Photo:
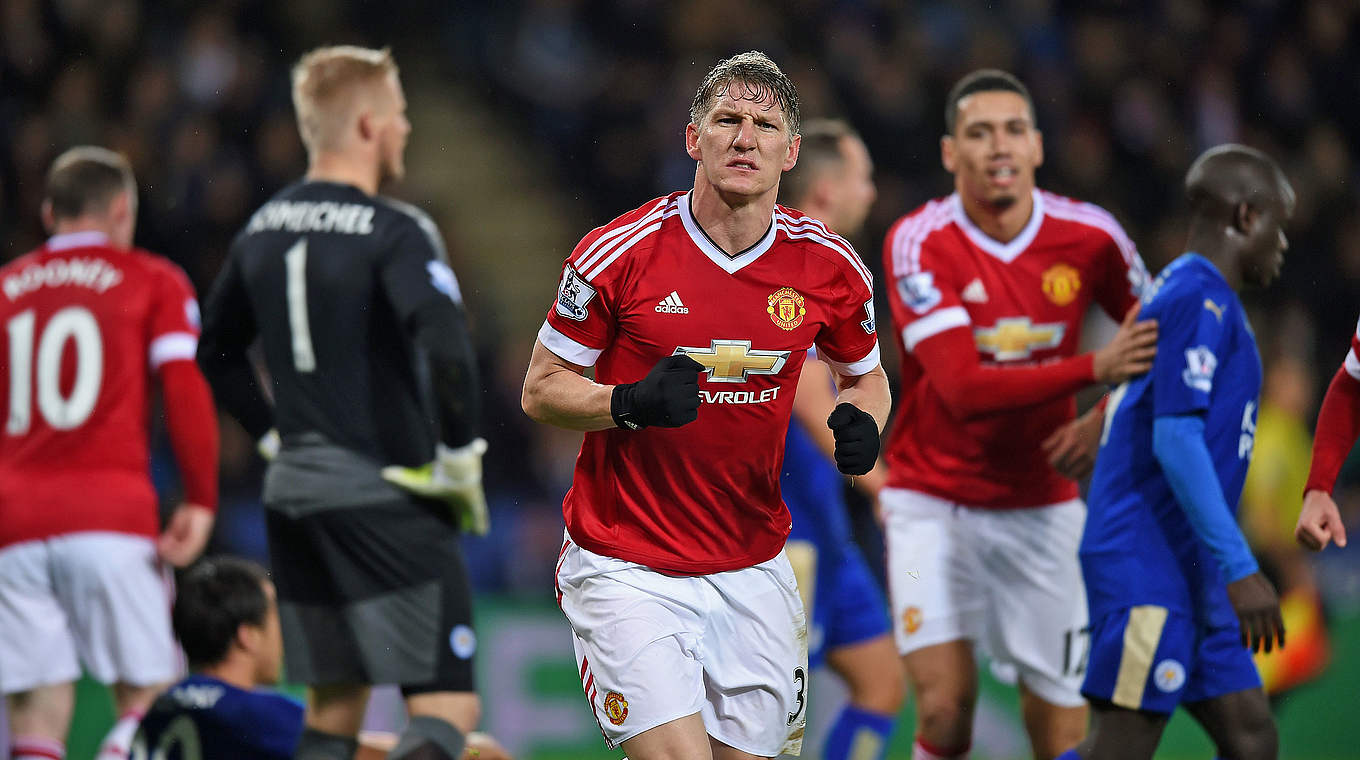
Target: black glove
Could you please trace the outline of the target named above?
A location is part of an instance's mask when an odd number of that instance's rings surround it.
[[[640,382],[615,385],[611,400],[611,415],[618,427],[636,430],[649,426],[678,427],[695,421],[700,401],[698,387],[698,376],[705,368],[688,355],[678,354],[665,357],[658,362]]]
[[[876,462],[880,446],[878,426],[872,416],[849,403],[839,403],[827,419],[827,425],[833,432],[835,440],[835,461],[840,472],[849,475],[862,475],[870,471]]]

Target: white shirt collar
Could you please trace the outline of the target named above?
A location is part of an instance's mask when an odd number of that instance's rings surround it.
[[[46,247],[49,251],[58,251],[79,248],[103,246],[109,245],[109,238],[105,233],[97,230],[86,230],[81,231],[54,235],[47,240]]]
[[[715,264],[730,274],[734,273],[755,261],[771,247],[776,235],[776,224],[772,210],[770,227],[765,235],[754,245],[734,256],[730,256],[712,242],[693,217],[690,206],[691,190],[677,199],[683,227],[695,245]]]
[[[950,198],[953,208],[954,219],[970,240],[981,249],[1008,264],[1025,251],[1035,238],[1044,218],[1044,205],[1042,193],[1035,187],[1031,192],[1033,203],[1030,217],[1025,226],[1017,236],[1007,243],[1000,242],[989,236],[973,223],[964,209],[961,199],[956,192]]]

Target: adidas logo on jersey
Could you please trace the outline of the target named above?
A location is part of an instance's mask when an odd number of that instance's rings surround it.
[[[988,301],[988,297],[984,286],[980,279],[975,278],[962,290],[960,297],[962,301],[976,303],[984,303]]]
[[[655,308],[655,312],[674,314],[688,314],[690,310],[682,302],[676,291],[672,291],[668,296],[661,300]]]

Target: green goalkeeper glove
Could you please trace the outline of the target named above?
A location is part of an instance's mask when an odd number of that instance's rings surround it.
[[[453,450],[441,444],[436,444],[436,455],[433,461],[418,467],[386,466],[380,473],[385,480],[416,495],[445,502],[449,505],[462,531],[476,535],[485,535],[489,530],[489,517],[487,504],[482,486],[482,456],[487,449],[487,442],[480,437],[465,445]]]

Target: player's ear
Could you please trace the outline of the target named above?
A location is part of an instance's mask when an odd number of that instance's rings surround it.
[[[131,193],[125,190],[117,193],[110,199],[106,213],[110,220],[116,223],[124,222],[128,216],[132,213],[132,202]]]
[[[686,152],[693,160],[700,161],[702,158],[698,147],[699,130],[697,126],[691,122],[686,125],[685,132]]]
[[[1042,132],[1036,128],[1032,130],[1036,153],[1036,160],[1033,167],[1037,168],[1043,165],[1044,157],[1044,149]]]
[[[51,201],[49,200],[43,200],[40,211],[42,224],[49,235],[55,231],[55,218]]]
[[[1232,224],[1235,230],[1244,236],[1248,236],[1252,233],[1259,215],[1257,211],[1244,201],[1239,203],[1234,207]]]
[[[956,165],[955,142],[952,136],[948,135],[941,136],[940,146],[941,152],[941,160],[944,167],[951,174],[956,171]]]
[[[242,623],[237,629],[234,644],[245,652],[250,653],[258,651],[260,647],[263,634],[263,629],[259,626],[252,625],[248,623]]]
[[[359,136],[363,142],[368,142],[372,140],[376,134],[376,130],[373,123],[373,115],[372,111],[366,108],[359,113],[357,121],[357,128]]]
[[[783,171],[787,172],[796,166],[801,144],[801,135],[794,135],[789,148],[783,167]]]

